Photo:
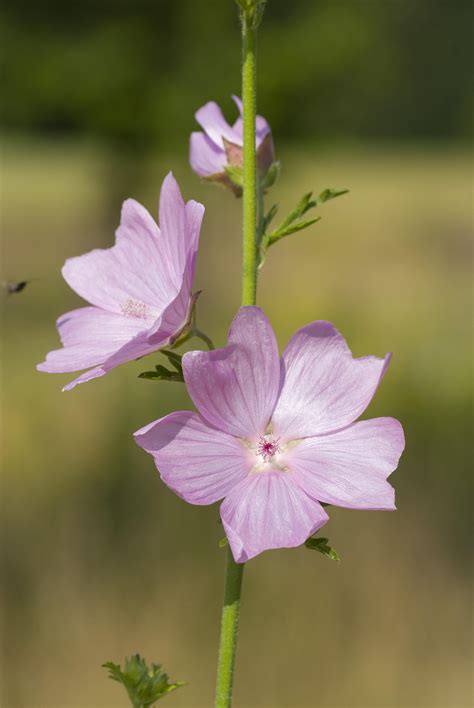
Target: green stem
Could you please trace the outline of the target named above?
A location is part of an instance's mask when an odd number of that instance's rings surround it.
[[[256,28],[255,11],[242,9],[242,21],[243,62],[242,67],[243,131],[243,264],[242,287],[242,306],[255,305],[257,284],[257,233],[259,202],[256,162],[256,56],[255,52],[256,38]],[[230,708],[232,701],[232,691],[240,606],[241,589],[244,565],[235,562],[230,548],[228,548],[226,570],[224,602],[222,613],[215,708]]]
[[[202,340],[207,346],[209,350],[214,350],[215,348],[214,344],[210,337],[209,337],[202,331],[197,328],[193,328],[192,333],[194,336]]]
[[[240,605],[241,588],[244,564],[237,564],[234,560],[230,548],[228,548],[225,584],[224,603],[221,620],[221,627],[215,704],[215,708],[230,708],[232,700],[232,692]]]
[[[242,290],[242,305],[254,305],[256,301],[257,269],[257,248],[256,244],[257,224],[257,182],[255,125],[256,119],[256,56],[255,52],[256,30],[252,22],[248,20],[243,12],[242,22],[243,54],[242,80],[243,120],[243,267]]]

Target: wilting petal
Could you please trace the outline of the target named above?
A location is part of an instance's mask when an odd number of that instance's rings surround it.
[[[280,369],[276,339],[270,324],[263,312],[258,307],[243,307],[238,311],[229,331],[227,348],[208,352],[200,351],[189,352],[183,356],[183,371],[189,394],[203,417],[214,426],[230,434],[245,437],[253,437],[263,434],[271,416],[279,389]]]
[[[354,359],[342,335],[329,322],[317,321],[302,328],[292,337],[283,354],[284,378],[283,388],[276,406],[273,418],[275,433],[287,439],[304,437],[333,431],[349,425],[366,409],[378,386],[389,362],[390,354],[383,359],[371,356]]]
[[[238,136],[230,125],[226,121],[219,106],[214,101],[210,101],[203,106],[196,112],[195,117],[208,136],[219,148],[224,149],[222,137],[232,142],[238,141]]]
[[[234,558],[239,563],[244,562],[264,551],[269,549],[294,547],[303,544],[307,538],[317,530],[328,520],[328,516],[319,503],[305,494],[291,479],[291,473],[283,472],[251,473],[227,495],[221,506],[221,516]]]
[[[204,132],[192,132],[190,139],[190,163],[193,170],[199,175],[206,177],[217,174],[222,173],[227,163],[227,159],[224,149],[219,148]]]
[[[211,504],[227,495],[246,475],[249,467],[246,450],[235,438],[210,426],[195,413],[180,411],[171,414],[146,426],[134,434],[137,444],[153,456],[162,479],[174,492],[188,502],[195,504]]]
[[[395,470],[404,447],[404,436],[402,427],[398,421],[392,418],[379,418],[356,423],[335,433],[302,439],[288,454],[287,458],[296,483],[308,494],[320,501],[339,506],[357,509],[389,510],[395,509],[394,498],[394,490],[386,480],[389,474]]]
[[[48,353],[46,361],[37,366],[38,370],[53,373],[57,373],[75,371],[99,364],[146,328],[146,322],[139,318],[133,317],[129,318],[94,307],[84,307],[64,314],[57,320],[57,326],[64,348]]]

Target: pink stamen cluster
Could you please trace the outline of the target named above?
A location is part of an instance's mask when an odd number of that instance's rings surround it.
[[[258,454],[262,457],[265,462],[271,461],[275,454],[279,452],[280,450],[278,443],[272,436],[266,436],[261,436],[257,448]]]

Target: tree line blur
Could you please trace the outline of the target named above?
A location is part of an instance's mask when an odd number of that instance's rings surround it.
[[[239,93],[238,57],[240,44],[236,6],[232,0],[78,0],[67,3],[51,0],[46,5],[29,0],[17,0],[2,8],[3,42],[6,61],[3,114],[6,129],[22,133],[82,134],[141,151],[146,147],[175,148],[193,127],[193,113],[206,99],[226,100],[230,92]],[[260,43],[259,110],[269,116],[278,138],[323,141],[342,138],[414,139],[467,138],[471,110],[470,86],[472,7],[470,0],[269,0]]]

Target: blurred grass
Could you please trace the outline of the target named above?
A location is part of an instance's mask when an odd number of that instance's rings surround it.
[[[305,190],[349,186],[351,193],[322,208],[323,220],[308,231],[289,238],[271,251],[260,281],[259,303],[273,322],[281,347],[297,328],[314,319],[330,319],[343,331],[355,355],[395,353],[392,366],[366,416],[393,415],[404,421],[408,448],[394,477],[399,511],[391,515],[332,509],[327,534],[343,559],[339,566],[305,550],[269,552],[251,562],[246,570],[235,696],[235,708],[460,708],[469,705],[470,659],[469,531],[471,470],[468,465],[471,433],[470,380],[471,245],[470,158],[462,148],[400,146],[351,147],[329,153],[288,147],[281,152],[283,176],[269,198],[280,202],[282,218]],[[4,152],[2,279],[36,278],[21,295],[2,299],[3,565],[3,707],[10,708],[126,706],[126,700],[99,665],[136,651],[164,665],[171,676],[190,683],[166,700],[177,708],[204,708],[212,703],[223,564],[217,508],[190,507],[175,497],[160,481],[149,458],[135,446],[130,433],[151,420],[190,403],[183,387],[138,380],[135,375],[149,365],[139,361],[65,395],[60,386],[71,377],[39,375],[33,367],[58,343],[53,319],[81,303],[59,277],[64,258],[113,243],[113,231],[105,225],[118,222],[121,199],[134,195],[156,215],[159,185],[171,164],[185,194],[207,204],[196,287],[205,289],[199,304],[199,322],[221,345],[240,298],[240,202],[194,178],[181,155],[152,159],[139,170],[128,157],[117,155],[111,167],[107,155],[91,144],[13,142]]]

